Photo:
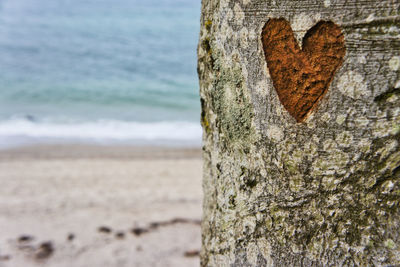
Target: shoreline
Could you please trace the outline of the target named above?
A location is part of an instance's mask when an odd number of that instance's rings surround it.
[[[185,159],[201,159],[202,157],[200,147],[178,147],[156,146],[151,146],[129,145],[125,146],[121,145],[102,145],[80,144],[39,144],[35,145],[30,145],[14,147],[10,148],[0,149],[0,161],[19,160],[36,160],[40,159],[44,160],[53,159],[104,159],[127,160],[147,160],[164,159],[168,160]]]

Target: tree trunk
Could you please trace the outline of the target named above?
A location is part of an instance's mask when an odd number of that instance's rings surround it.
[[[204,172],[204,209],[201,266],[391,266],[400,264],[400,215],[399,211],[400,189],[400,72],[400,3],[396,0],[298,0],[203,0],[200,39],[198,50],[198,68],[202,109]]]

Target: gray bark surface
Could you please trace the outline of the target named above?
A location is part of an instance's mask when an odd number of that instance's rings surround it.
[[[202,0],[201,30],[198,51],[198,68],[202,109],[204,173],[204,206],[201,266],[394,266],[400,264],[400,214],[399,210],[400,190],[399,178],[400,174],[400,3],[396,0],[371,1],[367,0],[274,0]],[[261,33],[266,22],[272,18],[284,18],[289,21],[299,44],[307,30],[322,20],[332,21],[343,30],[346,52],[343,63],[334,75],[328,91],[312,114],[303,123],[298,123],[283,107],[274,88],[264,55]]]

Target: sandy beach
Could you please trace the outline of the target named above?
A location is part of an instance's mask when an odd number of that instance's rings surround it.
[[[64,267],[95,266],[199,266],[198,252],[201,246],[200,229],[202,190],[201,186],[202,166],[200,149],[146,148],[74,145],[48,145],[0,150],[0,267],[47,266]]]

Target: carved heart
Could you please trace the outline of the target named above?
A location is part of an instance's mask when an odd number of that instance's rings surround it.
[[[271,77],[279,98],[282,104],[291,115],[295,118],[297,122],[302,122],[312,111],[325,94],[333,78],[335,72],[343,62],[343,58],[345,54],[344,38],[339,26],[330,21],[322,21],[318,23],[309,30],[303,38],[302,49],[300,49],[294,36],[291,28],[289,22],[282,18],[278,19],[270,19],[265,25],[262,32],[262,39],[265,56]]]

